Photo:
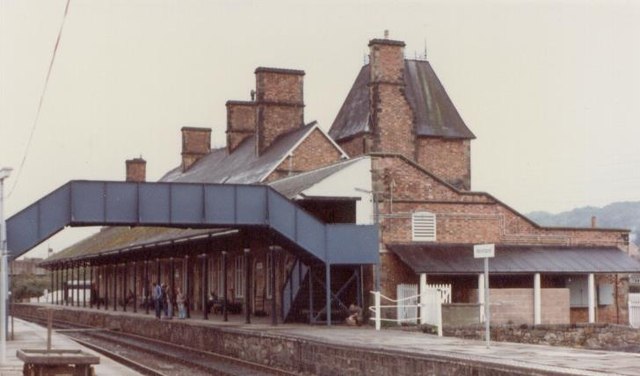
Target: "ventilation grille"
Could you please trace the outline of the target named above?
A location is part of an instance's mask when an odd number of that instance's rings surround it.
[[[412,241],[436,241],[436,216],[434,213],[426,212],[417,212],[412,214]]]

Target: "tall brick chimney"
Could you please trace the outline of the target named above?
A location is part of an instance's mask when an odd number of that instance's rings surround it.
[[[259,67],[255,70],[256,78],[256,123],[257,151],[258,155],[263,153],[279,135],[304,124],[304,114],[303,83],[304,71],[298,70]]]
[[[227,117],[227,128],[226,132],[227,136],[227,145],[228,153],[232,153],[244,139],[255,134],[256,124],[256,102],[252,101],[226,101]]]
[[[211,128],[206,128],[184,127],[181,129],[182,135],[182,170],[183,172],[187,170],[196,162],[210,152],[211,144],[210,142]]]
[[[404,42],[387,39],[374,39],[369,41],[370,53],[370,101],[371,105],[370,112],[370,123],[373,140],[370,151],[377,152],[399,153],[411,157],[415,154],[415,130],[413,122],[414,118],[413,112],[405,94],[404,67]]]
[[[126,160],[126,182],[146,182],[146,161],[140,157],[141,158],[137,158]]]

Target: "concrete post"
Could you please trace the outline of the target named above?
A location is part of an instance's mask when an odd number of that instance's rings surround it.
[[[420,297],[420,324],[426,324],[427,302],[427,296],[426,292],[427,286],[427,275],[424,273],[420,273],[420,283],[419,287]]]
[[[594,273],[589,273],[588,278],[588,315],[589,323],[595,323],[595,300],[596,296],[595,289],[595,277]]]
[[[484,291],[485,293],[484,275],[482,272],[478,277],[478,302],[480,305],[480,321],[481,323],[485,321],[484,307],[485,301],[485,296]]]
[[[540,273],[535,273],[534,276],[534,325],[541,325],[541,277]]]
[[[374,295],[375,315],[375,328],[378,332],[381,328],[381,311],[380,313],[381,307],[381,302],[380,291],[374,291]]]

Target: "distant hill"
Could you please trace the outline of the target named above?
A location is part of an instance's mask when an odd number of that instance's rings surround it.
[[[631,230],[631,240],[640,246],[640,201],[635,202],[621,202],[613,203],[601,208],[588,206],[556,214],[552,214],[544,211],[537,211],[526,214],[528,218],[541,225],[546,226],[587,227],[591,227],[591,216],[597,217],[597,227],[622,228]]]

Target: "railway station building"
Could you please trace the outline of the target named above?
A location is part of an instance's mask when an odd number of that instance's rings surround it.
[[[294,237],[280,236],[263,228],[234,220],[223,226],[169,226],[171,222],[134,226],[110,226],[46,259],[41,265],[52,271],[52,290],[67,280],[92,280],[93,298],[85,304],[94,308],[137,310],[148,309],[151,282],[159,282],[186,293],[190,311],[225,315],[270,316],[274,322],[320,323],[343,320],[350,305],[371,306],[371,291],[379,287],[383,295],[397,298],[400,285],[417,285],[421,278],[431,284],[450,285],[450,309],[482,301],[482,260],[473,258],[473,244],[496,243],[496,256],[491,262],[492,323],[572,323],[585,322],[628,323],[628,274],[640,272],[640,263],[629,257],[629,231],[624,229],[584,228],[551,228],[538,225],[488,193],[472,191],[471,175],[471,143],[475,136],[459,114],[428,61],[404,58],[404,42],[387,39],[370,40],[369,62],[362,67],[328,133],[304,116],[303,70],[257,67],[255,94],[249,101],[227,101],[226,147],[211,149],[211,129],[186,127],[181,129],[181,164],[167,172],[157,183],[146,183],[145,161],[140,158],[126,161],[126,181],[138,191],[154,184],[195,188],[183,191],[185,203],[214,186],[223,207],[227,201],[235,214],[265,211],[258,196],[294,205]],[[305,241],[331,243],[336,263],[302,250]],[[348,227],[374,229],[375,256],[368,254],[363,244],[370,244],[372,232],[339,232]],[[316,221],[339,230],[319,233]]]

